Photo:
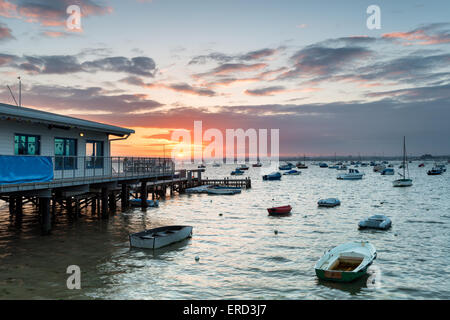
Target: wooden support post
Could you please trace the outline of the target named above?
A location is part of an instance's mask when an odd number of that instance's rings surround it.
[[[51,226],[50,205],[50,198],[48,197],[42,197],[40,198],[39,199],[39,210],[41,217],[41,221],[42,233],[45,235],[49,234],[51,230]]]
[[[14,215],[16,210],[15,207],[16,209],[16,201],[15,197],[11,196],[9,198],[9,211],[10,215]]]
[[[52,197],[51,202],[51,213],[52,217],[55,217],[56,215],[56,198],[54,197]]]
[[[103,219],[109,218],[108,217],[108,189],[106,188],[102,188],[101,191],[101,215]]]
[[[17,196],[15,199],[15,211],[16,215],[22,215],[23,211],[23,197],[21,196]]]
[[[122,184],[121,197],[121,204],[122,210],[124,210],[128,208],[129,204],[129,196],[128,187],[126,184]]]
[[[95,215],[97,212],[97,196],[93,196],[91,200],[91,211],[92,215]]]
[[[115,212],[116,210],[116,201],[115,192],[113,191],[112,190],[109,194],[109,208],[111,212]]]
[[[143,181],[144,182],[141,182],[140,198],[141,200],[141,208],[144,209],[148,207],[147,198],[148,197],[147,190],[147,183]]]
[[[76,198],[75,201],[75,217],[77,217],[81,216],[80,201],[80,199]]]
[[[73,202],[71,197],[67,197],[69,198],[66,198],[66,205],[67,213],[71,216],[73,216]]]

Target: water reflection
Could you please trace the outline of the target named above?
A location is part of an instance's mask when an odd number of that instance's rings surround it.
[[[344,183],[336,179],[336,172],[311,166],[298,176],[283,177],[281,181],[261,181],[260,169],[252,168],[244,175],[252,177],[252,188],[234,196],[178,195],[160,202],[160,208],[148,208],[145,212],[137,208],[117,213],[105,221],[87,212],[77,219],[72,219],[61,212],[55,214],[52,235],[41,237],[37,213],[26,207],[22,218],[10,217],[7,205],[0,208],[0,298],[17,299],[65,299],[281,299],[364,299],[449,298],[450,279],[442,276],[442,266],[449,265],[450,220],[447,212],[450,208],[450,175],[444,175],[433,180],[418,168],[410,168],[415,183],[409,190],[393,188],[390,178],[372,172],[370,168],[361,168],[366,174],[362,181]],[[383,279],[380,288],[367,288],[366,277],[351,283],[335,283],[318,280],[315,275],[314,265],[324,252],[344,242],[367,239],[377,247],[378,257],[373,264],[380,268]],[[147,229],[173,224],[194,226],[193,238],[156,251],[129,248],[128,234]],[[383,214],[391,218],[393,225],[389,231],[358,230],[358,221],[375,214]],[[82,289],[75,291],[66,289],[66,267],[73,264],[79,265],[82,272]],[[283,217],[268,216],[267,208],[289,204],[293,207],[291,215]],[[334,196],[341,200],[341,206],[333,208],[317,208],[317,200]],[[235,166],[223,166],[219,168],[207,168],[205,176],[226,177]],[[417,277],[417,270],[421,270],[421,277]]]

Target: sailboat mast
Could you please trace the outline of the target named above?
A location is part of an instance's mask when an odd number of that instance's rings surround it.
[[[405,173],[406,169],[406,148],[405,141],[405,137],[404,135],[404,139],[403,154],[403,178],[406,179]]]

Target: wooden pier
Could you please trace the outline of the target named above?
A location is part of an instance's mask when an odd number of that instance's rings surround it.
[[[239,179],[202,179],[201,174],[204,169],[195,169],[191,170],[182,170],[159,173],[152,173],[129,176],[104,176],[84,178],[61,179],[44,183],[31,183],[16,185],[0,185],[0,200],[6,201],[9,205],[9,210],[11,217],[20,220],[23,214],[23,205],[30,204],[35,207],[39,215],[43,234],[50,234],[52,222],[57,215],[67,214],[71,219],[76,219],[86,214],[96,215],[100,218],[107,219],[109,215],[116,212],[120,201],[121,210],[127,210],[130,198],[141,199],[141,207],[144,211],[148,205],[147,200],[150,196],[152,200],[165,199],[168,195],[182,194],[186,189],[203,185],[217,185],[247,188],[251,188],[251,178]]]

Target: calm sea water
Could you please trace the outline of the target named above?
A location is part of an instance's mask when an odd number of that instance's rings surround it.
[[[338,181],[336,175],[343,172],[311,165],[298,176],[283,176],[282,181],[261,181],[261,169],[251,168],[244,176],[252,177],[252,188],[234,196],[178,195],[160,202],[160,208],[150,208],[145,212],[135,209],[117,213],[105,221],[87,214],[73,222],[64,215],[58,215],[51,236],[41,237],[36,213],[26,208],[22,221],[10,220],[6,205],[0,202],[0,299],[7,299],[421,299],[450,299],[450,177],[448,172],[440,176],[427,176],[425,171],[432,167],[418,168],[415,162],[409,168],[415,184],[409,188],[392,188],[392,182],[397,176],[382,176],[372,171],[372,167],[359,169],[367,174],[361,181]],[[378,256],[374,264],[380,272],[378,289],[368,286],[366,277],[348,285],[318,281],[313,266],[326,250],[345,242],[360,239],[368,240],[377,248]],[[162,250],[152,251],[129,248],[128,233],[169,224],[185,224],[194,226],[193,238]],[[388,231],[358,231],[357,224],[360,219],[373,214],[385,214],[393,220],[393,227]],[[81,269],[81,290],[68,290],[66,285],[68,265],[78,265]],[[268,217],[266,207],[291,204],[293,208],[292,215],[287,217]],[[211,178],[228,176],[235,166],[225,165],[219,168],[208,167],[204,175]],[[340,207],[322,209],[317,207],[317,200],[329,197],[338,197],[342,203]]]

